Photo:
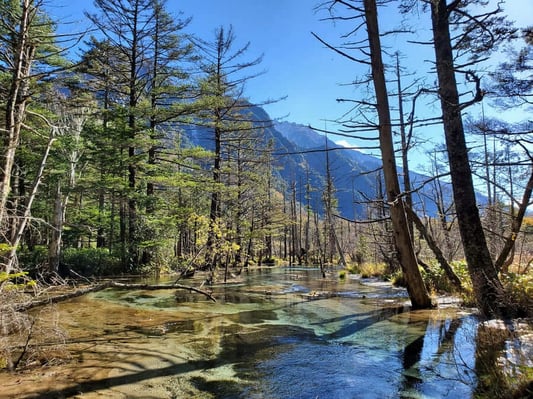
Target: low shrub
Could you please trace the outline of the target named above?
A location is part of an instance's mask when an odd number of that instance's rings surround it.
[[[394,273],[387,276],[387,280],[389,280],[394,286],[401,287],[407,287],[407,283],[402,271],[400,270],[399,270]]]
[[[275,266],[276,264],[277,263],[275,258],[266,258],[262,260],[262,264],[266,265],[267,266]]]
[[[362,278],[381,277],[385,276],[387,269],[387,265],[384,263],[373,263],[367,262],[361,264],[354,267],[356,273],[361,275]]]
[[[525,317],[523,318],[533,317],[533,273],[524,274],[508,273],[502,276],[502,283],[504,287],[503,306],[511,317]]]
[[[120,273],[122,269],[120,259],[112,254],[106,248],[84,248],[80,249],[68,248],[62,252],[60,268],[70,269],[84,276],[92,276],[111,275]]]
[[[47,264],[48,260],[48,248],[45,246],[36,246],[30,251],[26,249],[21,250],[17,254],[20,266],[25,270],[29,271],[29,272],[32,277],[36,277],[38,271],[42,266]]]
[[[437,261],[429,262],[429,269],[420,269],[422,276],[428,290],[433,293],[458,293],[458,289],[450,280],[444,270]],[[471,285],[466,263],[465,261],[455,261],[450,264],[454,272],[458,277],[461,283],[463,289],[461,294],[467,296],[471,295]],[[468,298],[464,298],[469,302]]]

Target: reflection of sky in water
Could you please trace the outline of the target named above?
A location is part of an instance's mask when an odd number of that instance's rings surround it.
[[[406,315],[401,308],[370,310],[353,303],[353,314],[341,314],[335,311],[335,307],[320,306],[312,312],[304,309],[285,316],[300,326],[307,318],[309,327],[313,328],[318,340],[298,342],[280,338],[280,344],[287,344],[287,350],[258,365],[265,378],[262,388],[270,392],[264,397],[299,398],[466,398],[471,396],[475,376],[470,374],[474,366],[472,332],[475,324],[473,318],[434,320],[423,319],[409,320],[409,316],[397,318],[397,314]]]

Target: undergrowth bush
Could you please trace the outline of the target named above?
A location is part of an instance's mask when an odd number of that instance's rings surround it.
[[[19,263],[23,269],[29,271],[31,275],[35,277],[36,271],[40,269],[44,265],[48,262],[48,248],[45,246],[35,246],[31,251],[24,249],[18,252],[17,256],[18,256]]]
[[[402,271],[403,270],[397,270],[396,272],[387,275],[386,278],[389,281],[395,286],[400,287],[407,287],[407,283]]]
[[[502,283],[504,287],[504,292],[503,305],[511,317],[533,317],[533,273],[524,274],[508,273],[502,276]]]
[[[355,274],[360,274],[362,278],[381,277],[385,275],[388,266],[384,263],[374,263],[366,262],[361,264],[352,264],[347,266],[346,269],[348,273]]]
[[[62,252],[61,263],[61,267],[71,269],[84,276],[92,276],[111,275],[120,273],[122,269],[121,260],[104,248],[84,248],[80,249],[68,248]]]
[[[458,293],[457,289],[450,280],[444,270],[437,261],[430,262],[428,270],[420,269],[426,286],[431,293]],[[471,285],[466,263],[465,261],[455,261],[450,264],[454,272],[460,280],[463,288],[462,294],[470,295],[471,289]]]

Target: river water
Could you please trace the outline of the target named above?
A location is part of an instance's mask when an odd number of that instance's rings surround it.
[[[428,311],[409,311],[406,291],[376,281],[351,278],[340,280],[335,272],[324,279],[316,269],[279,267],[246,271],[233,283],[215,285],[212,289],[216,304],[199,294],[181,290],[137,291],[106,290],[60,304],[56,309],[62,326],[68,333],[67,345],[72,356],[66,363],[45,368],[39,372],[0,376],[0,397],[35,398],[244,398],[248,399],[441,398],[471,398],[476,386],[474,338],[477,322],[474,316],[450,306]],[[179,282],[198,287],[202,276]]]

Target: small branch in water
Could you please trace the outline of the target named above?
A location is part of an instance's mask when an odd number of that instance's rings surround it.
[[[183,289],[199,293],[205,296],[214,302],[217,300],[212,296],[212,294],[204,290],[199,289],[191,286],[181,285],[182,284],[162,285],[136,284],[127,284],[115,282],[110,282],[112,287],[116,288],[127,289],[134,289],[153,290],[172,289],[176,288],[179,289]]]
[[[80,288],[74,291],[45,298],[39,299],[24,303],[20,303],[9,307],[12,309],[19,312],[28,310],[37,307],[59,302],[84,295],[92,292],[96,292],[107,288],[130,289],[154,290],[175,289],[183,289],[202,294],[214,302],[216,302],[216,300],[211,293],[194,287],[177,284],[169,285],[160,285],[119,283],[112,281]],[[6,306],[2,306],[0,309],[1,312]]]

